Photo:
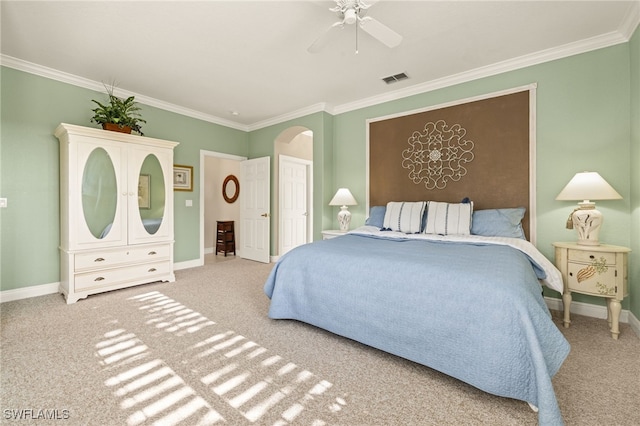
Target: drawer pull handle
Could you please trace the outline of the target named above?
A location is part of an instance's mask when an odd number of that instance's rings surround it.
[[[154,272],[158,269],[154,268],[152,268],[147,271],[149,272]]]
[[[106,278],[102,277],[98,277],[94,279],[94,281],[98,282],[101,281],[102,281]]]
[[[93,261],[96,262],[101,262],[105,261],[105,259],[101,257],[99,258],[97,258]]]
[[[591,259],[595,259],[595,256],[594,255],[590,255],[589,258]]]
[[[158,253],[154,251],[152,251],[147,254],[149,255],[155,255]]]

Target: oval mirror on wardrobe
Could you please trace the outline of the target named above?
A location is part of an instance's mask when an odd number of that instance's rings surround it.
[[[147,233],[152,235],[156,233],[162,222],[164,216],[165,206],[165,181],[161,165],[157,157],[153,154],[148,154],[142,164],[138,179],[138,207],[141,220]]]
[[[97,238],[101,239],[108,235],[115,217],[117,205],[117,185],[116,176],[113,164],[107,152],[102,148],[96,148],[90,154],[87,160],[83,171],[82,180],[82,201],[83,215],[86,223],[92,235]]]

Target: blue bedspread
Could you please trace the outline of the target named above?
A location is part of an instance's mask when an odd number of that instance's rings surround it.
[[[333,239],[316,242],[295,248],[283,256],[274,267],[263,289],[271,301],[268,317],[276,319],[293,319],[302,321],[438,370],[492,394],[526,401],[539,408],[538,420],[541,425],[563,425],[551,379],[569,353],[569,345],[552,320],[541,294],[541,287],[529,257],[510,246],[382,238],[348,234]]]

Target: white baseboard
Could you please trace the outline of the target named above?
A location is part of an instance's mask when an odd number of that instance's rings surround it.
[[[632,329],[639,338],[640,338],[640,320],[631,313],[629,315],[629,323]]]
[[[594,318],[605,319],[607,318],[607,310],[606,306],[596,305],[580,302],[571,302],[571,313],[582,315]],[[628,310],[621,310],[619,322],[629,324],[636,335],[640,338],[640,320],[636,317]],[[562,300],[560,299],[545,297],[545,301],[549,309],[553,310],[562,311],[564,309]]]
[[[0,303],[8,302],[18,300],[34,297],[58,293],[60,284],[61,283],[57,282],[55,283],[51,283],[8,290],[0,291]]]
[[[174,263],[174,270],[179,270],[186,269],[203,266],[203,262],[200,261],[200,259],[193,259],[193,260]]]

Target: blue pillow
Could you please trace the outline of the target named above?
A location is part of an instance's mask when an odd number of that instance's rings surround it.
[[[384,224],[384,219],[386,212],[386,206],[373,206],[370,208],[369,217],[365,220],[365,225],[374,226],[382,229]]]
[[[508,237],[525,239],[524,232],[521,223],[526,210],[523,206],[518,208],[494,209],[478,210],[474,211],[472,221],[471,234],[475,235],[488,236]]]

